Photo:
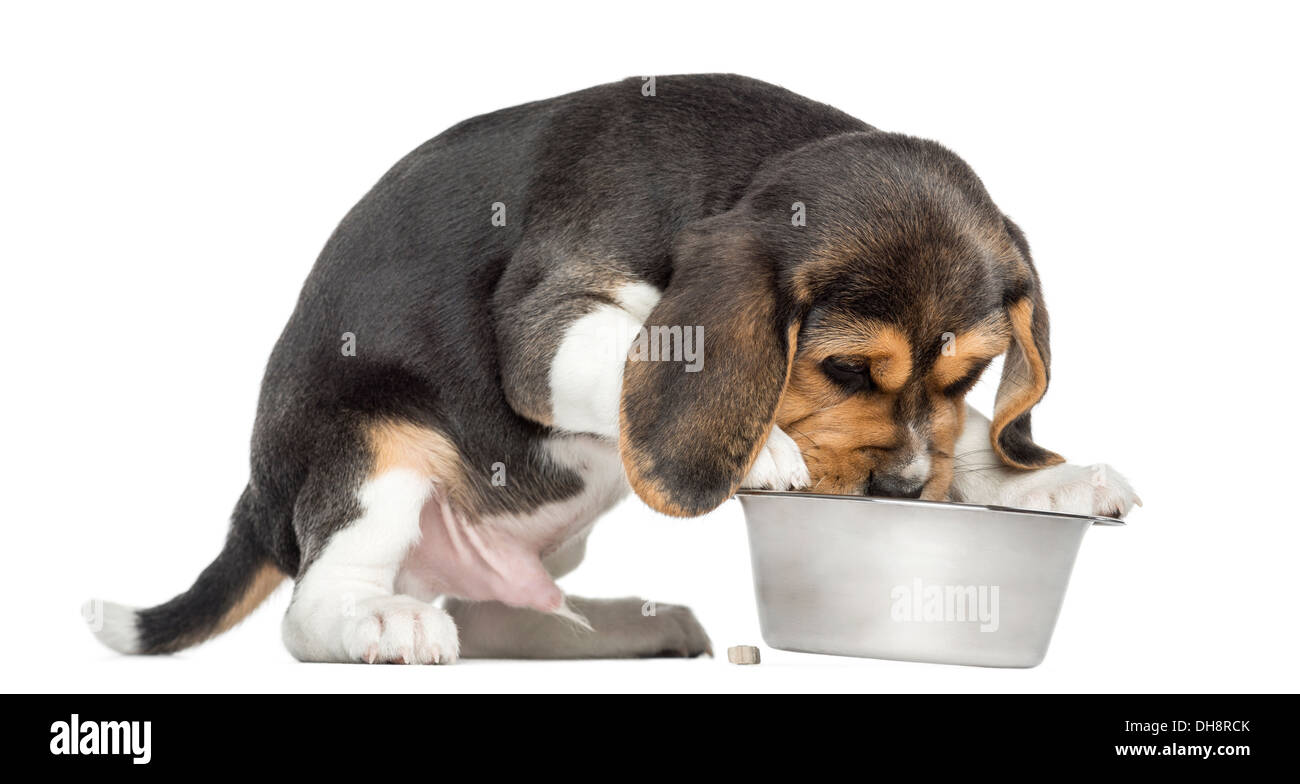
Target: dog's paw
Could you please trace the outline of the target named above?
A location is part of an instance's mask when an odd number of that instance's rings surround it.
[[[647,634],[638,636],[638,646],[640,650],[633,652],[638,656],[648,658],[692,658],[707,654],[712,657],[713,653],[710,639],[690,608],[685,606],[664,604],[647,601],[641,604],[642,621],[637,622],[650,627]]]
[[[791,490],[806,487],[810,482],[810,476],[800,449],[794,440],[778,427],[773,426],[766,442],[740,487],[752,489]]]
[[[410,597],[397,595],[371,599],[359,604],[343,629],[345,649],[350,660],[366,663],[423,664],[444,664],[456,661],[459,654],[459,637],[454,623],[447,611]]]
[[[1028,472],[1003,486],[999,505],[1085,515],[1098,515],[1112,517],[1123,517],[1136,505],[1141,505],[1141,501],[1127,480],[1116,470],[1105,464],[1086,466],[1065,464]]]

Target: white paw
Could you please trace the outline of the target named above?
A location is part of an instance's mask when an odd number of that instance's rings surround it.
[[[459,654],[459,638],[454,622],[446,611],[410,597],[397,595],[373,598],[359,603],[343,627],[343,640],[348,659],[365,663],[442,664],[455,662]]]
[[[806,487],[810,482],[810,476],[801,452],[795,441],[778,427],[773,426],[766,442],[740,487],[754,489],[789,490]]]
[[[1106,464],[1087,466],[1065,464],[1028,472],[1000,487],[999,505],[1085,515],[1124,517],[1135,505],[1141,505],[1141,501],[1126,479],[1118,472]]]

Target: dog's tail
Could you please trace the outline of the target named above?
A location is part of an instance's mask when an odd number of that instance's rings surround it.
[[[139,609],[93,599],[83,606],[83,616],[98,639],[111,649],[126,654],[156,654],[171,653],[198,644],[231,628],[255,609],[287,576],[273,563],[254,535],[255,511],[250,489],[246,489],[235,509],[224,548],[214,561],[204,569],[190,589],[167,602],[147,609]]]

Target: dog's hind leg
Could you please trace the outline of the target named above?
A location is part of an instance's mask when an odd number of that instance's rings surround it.
[[[396,469],[367,481],[356,496],[361,513],[346,528],[336,533],[301,576],[283,624],[283,640],[294,657],[304,661],[387,663],[444,663],[456,660],[458,653],[456,628],[446,612],[414,597],[394,594],[393,584],[403,558],[418,537],[420,510],[434,488],[427,478],[408,470]]]
[[[712,653],[711,640],[688,607],[650,602],[639,598],[596,599],[568,596],[569,607],[588,621],[589,630],[560,617],[494,602],[447,601],[446,606],[460,630],[461,655],[470,658],[564,659],[666,657],[694,657]]]
[[[425,601],[395,592],[394,584],[402,561],[420,535],[420,510],[439,488],[428,471],[419,469],[419,462],[381,453],[351,461],[344,459],[315,470],[300,494],[294,524],[303,549],[303,565],[281,630],[286,647],[298,660],[326,662],[406,663],[447,663],[458,657],[457,632],[449,614]],[[359,444],[341,446],[343,452],[365,453]]]
[[[444,606],[458,625],[462,656],[469,658],[566,659],[666,657],[693,657],[713,653],[709,637],[689,607],[656,603],[637,598],[597,599],[567,596],[565,605],[587,623],[585,627],[573,619],[497,602],[446,598]],[[585,557],[586,534],[577,536],[546,558],[543,564],[552,577],[559,578],[575,569]]]

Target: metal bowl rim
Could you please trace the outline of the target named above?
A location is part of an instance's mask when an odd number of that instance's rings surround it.
[[[891,506],[906,506],[928,508],[955,508],[1070,520],[1089,520],[1095,525],[1112,526],[1126,526],[1125,521],[1105,516],[1075,514],[990,505],[932,501],[917,499],[899,499],[785,491],[743,489],[736,492],[736,496],[809,498]]]

